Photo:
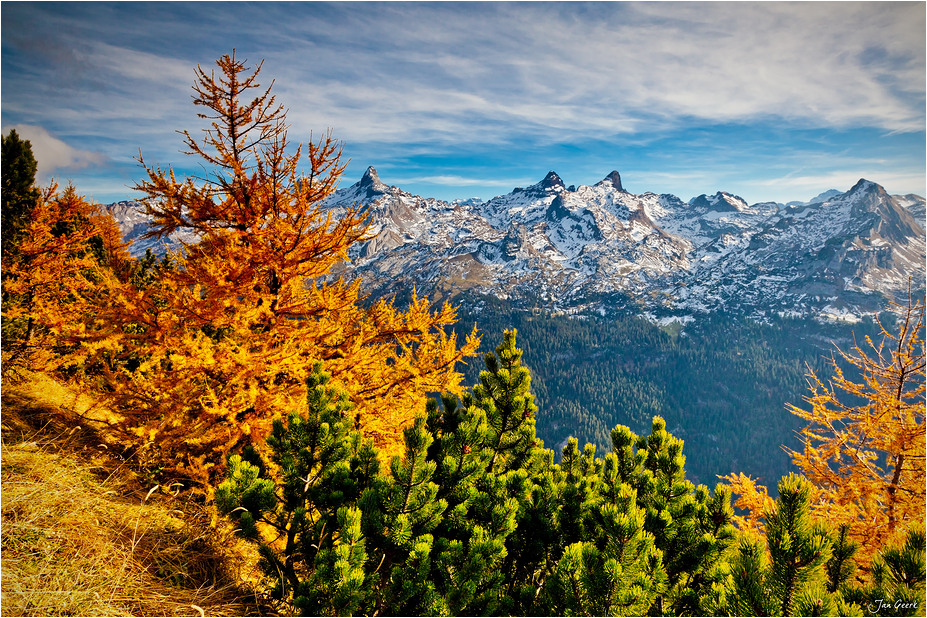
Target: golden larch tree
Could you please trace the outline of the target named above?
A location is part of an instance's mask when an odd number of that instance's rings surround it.
[[[925,515],[925,381],[924,304],[910,297],[907,306],[893,305],[898,317],[897,331],[890,331],[877,319],[882,334],[878,343],[867,337],[864,344],[856,343],[850,352],[838,351],[840,360],[857,369],[860,378],[849,378],[835,357],[831,362],[834,375],[827,384],[812,371],[809,376],[811,394],[806,399],[810,409],[789,404],[789,410],[809,423],[800,433],[803,451],[788,450],[795,465],[816,487],[812,513],[835,525],[849,524],[850,537],[860,545],[857,561],[864,570],[878,550],[913,523],[923,523]],[[741,474],[726,477],[739,497],[736,506],[750,510],[750,515],[740,521],[748,527],[756,524],[770,504],[766,491]]]
[[[126,428],[152,447],[159,463],[191,477],[206,478],[230,449],[265,437],[273,417],[297,408],[305,395],[305,380],[317,361],[351,394],[355,424],[388,454],[398,452],[403,430],[424,407],[427,392],[460,390],[455,363],[474,354],[478,343],[474,333],[461,347],[447,329],[457,317],[449,304],[433,312],[426,301],[415,298],[404,311],[383,300],[365,306],[358,284],[329,278],[331,267],[347,258],[348,248],[367,234],[363,213],[355,207],[336,220],[324,206],[344,170],[341,146],[329,134],[292,149],[287,137],[286,111],[258,81],[262,63],[251,69],[233,53],[217,60],[218,73],[198,67],[193,101],[209,124],[200,139],[184,131],[188,154],[199,157],[207,171],[203,178],[178,179],[173,170],[146,167],[147,179],[137,184],[153,222],[149,235],[160,236],[181,229],[195,232],[196,242],[185,243],[156,283],[130,293],[117,311],[127,334],[111,354],[135,353],[141,360],[136,368],[113,364],[107,383],[126,418]]]
[[[127,271],[130,261],[120,232],[112,216],[78,194],[72,185],[62,191],[53,183],[40,193],[33,207],[29,209],[15,249],[3,257],[3,375],[8,378],[23,369],[53,371],[64,366],[80,366],[85,356],[85,347],[110,336],[112,325],[99,310],[117,298],[121,285],[115,273]]]

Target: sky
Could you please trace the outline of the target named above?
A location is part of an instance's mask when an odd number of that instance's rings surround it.
[[[348,166],[340,186],[356,183],[369,165],[376,168],[383,182],[426,197],[487,199],[540,181],[552,169],[569,185],[594,184],[617,169],[628,192],[672,193],[686,200],[703,193],[731,192],[750,202],[807,200],[828,189],[848,190],[861,177],[878,183],[894,194],[927,194],[925,2],[681,2],[462,2],[300,2],[38,3],[5,1],[0,4],[0,112],[4,136],[12,129],[34,145],[41,185],[54,179],[101,203],[141,197],[132,187],[145,176],[136,158],[192,176],[202,172],[199,162],[183,153],[182,129],[197,134],[204,126],[191,102],[196,66],[210,69],[218,58],[233,51],[252,65],[264,60],[261,76],[288,110],[289,138],[300,143],[329,131],[343,143]]]

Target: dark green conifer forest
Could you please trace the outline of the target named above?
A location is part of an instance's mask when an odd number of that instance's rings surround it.
[[[687,471],[692,481],[713,484],[717,476],[741,471],[774,486],[777,480],[793,470],[782,445],[797,449],[802,421],[787,411],[786,403],[802,401],[808,389],[807,376],[809,368],[826,377],[834,346],[846,347],[879,331],[871,320],[856,324],[823,324],[810,320],[772,319],[767,323],[732,315],[702,316],[683,328],[678,323],[664,329],[638,316],[570,316],[515,309],[502,302],[482,299],[471,305],[463,304],[458,327],[462,332],[475,323],[487,334],[515,327],[533,377],[532,386],[540,410],[537,421],[538,434],[558,451],[570,436],[596,445],[600,451],[610,447],[610,429],[619,423],[639,433],[646,433],[654,416],[665,418],[669,430],[687,444]],[[466,368],[467,380],[474,381],[481,369],[475,363]]]

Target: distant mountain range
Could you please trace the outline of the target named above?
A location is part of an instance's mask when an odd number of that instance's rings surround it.
[[[910,278],[916,290],[923,290],[925,278],[925,198],[915,195],[891,196],[878,184],[862,179],[846,192],[831,190],[805,202],[747,204],[743,199],[725,192],[695,197],[686,202],[673,195],[626,192],[616,170],[594,185],[567,186],[554,171],[535,184],[486,201],[477,199],[445,201],[414,195],[383,183],[372,166],[355,185],[338,190],[326,203],[336,214],[352,204],[365,207],[372,237],[351,250],[352,261],[335,275],[360,276],[373,296],[386,295],[413,288],[434,299],[453,299],[463,294],[505,299],[516,305],[568,312],[634,311],[658,320],[688,319],[698,313],[721,311],[760,316],[772,313],[848,320],[884,308],[887,299],[906,294]],[[129,240],[137,238],[148,224],[142,209],[135,201],[109,205]],[[143,254],[147,248],[164,249],[149,242],[132,244],[132,253]]]

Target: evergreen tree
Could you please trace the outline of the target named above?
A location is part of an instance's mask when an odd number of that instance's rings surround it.
[[[828,592],[828,573],[826,566],[831,557],[833,544],[827,530],[813,519],[811,512],[811,499],[813,488],[807,480],[795,475],[790,475],[778,484],[779,495],[771,512],[767,513],[765,549],[759,540],[744,536],[740,542],[737,555],[732,564],[734,591],[731,597],[731,611],[736,615],[748,616],[835,615],[842,604],[842,597]]]
[[[271,455],[272,468],[263,461],[255,450],[249,450],[245,456],[230,456],[227,479],[216,490],[217,508],[237,521],[239,533],[258,542],[265,575],[274,582],[272,592],[275,598],[285,600],[301,611],[320,615],[355,613],[369,601],[364,568],[367,556],[361,528],[361,514],[356,505],[362,493],[376,482],[379,469],[377,454],[371,443],[352,430],[351,404],[345,391],[330,383],[330,377],[318,363],[307,381],[307,403],[303,413],[291,413],[286,420],[276,419],[267,442]],[[274,531],[270,540],[259,533],[258,521]],[[278,470],[269,478],[268,470]]]
[[[735,597],[735,579],[728,561],[733,535],[728,492],[695,487],[685,479],[682,443],[666,432],[664,420],[655,418],[650,436],[638,437],[624,426],[612,431],[613,450],[600,459],[591,444],[580,451],[577,440],[567,442],[559,465],[535,437],[530,381],[513,333],[508,331],[472,394],[442,396],[442,404],[433,403],[404,433],[405,455],[392,458],[388,474],[377,474],[375,452],[350,427],[350,405],[345,396],[322,385],[328,378],[312,378],[308,410],[276,424],[269,441],[270,465],[250,457],[231,457],[229,476],[217,493],[221,509],[237,520],[244,536],[260,530],[251,520],[267,522],[280,538],[295,540],[275,547],[258,537],[269,576],[277,573],[275,594],[302,611],[323,615],[343,613],[422,615],[639,615],[647,614],[710,615],[727,611]],[[770,582],[787,579],[787,574],[768,575],[763,552],[757,547],[758,599],[768,603]],[[790,559],[785,549],[775,555],[783,565]],[[822,573],[826,555],[812,567]],[[796,533],[804,524],[777,537]]]
[[[2,137],[2,153],[0,153],[0,165],[2,165],[2,193],[0,199],[2,206],[2,220],[0,226],[3,230],[2,239],[2,252],[4,263],[11,258],[22,238],[31,213],[41,193],[34,185],[37,168],[37,162],[33,154],[30,140],[20,140],[15,128],[6,136]]]
[[[645,513],[637,507],[636,493],[629,485],[623,484],[613,494],[613,500],[595,500],[588,513],[582,540],[569,544],[546,585],[542,596],[544,612],[554,615],[643,615],[653,603],[657,595],[663,592],[667,576],[662,563],[662,552],[656,548],[653,535],[644,529]]]
[[[771,560],[769,579],[771,596],[779,606],[779,614],[786,616],[793,614],[800,595],[813,591],[817,593],[824,592],[819,580],[823,579],[824,567],[831,555],[831,542],[825,529],[812,521],[810,510],[812,489],[810,484],[791,474],[779,484],[779,496],[776,510],[769,515],[767,526],[767,545]]]
[[[350,462],[371,460],[355,454],[358,436],[347,429],[348,410],[334,407],[332,393],[312,385],[309,405],[303,417],[291,415],[287,424],[278,421],[268,442],[273,466],[231,457],[229,476],[216,493],[221,509],[238,520],[245,536],[258,528],[249,524],[249,517],[269,524],[287,542],[281,552],[259,538],[269,576],[279,572],[275,594],[307,612],[326,614],[350,609],[359,613],[396,613],[409,615],[538,613],[550,611],[537,602],[564,553],[559,527],[564,474],[553,463],[553,454],[535,441],[530,413],[527,370],[522,367],[512,332],[497,351],[502,363],[490,361],[481,388],[492,388],[497,397],[475,388],[481,396],[443,397],[443,411],[435,403],[405,431],[405,457],[393,457],[387,476]],[[659,556],[637,518],[630,525],[607,505],[599,516],[603,521],[576,542],[593,538],[606,549],[603,560],[622,567],[612,584],[659,582],[641,574],[660,570]],[[341,538],[345,526],[359,518],[361,535],[350,536],[351,551],[340,558],[341,571],[326,551],[336,549],[327,538]],[[335,589],[355,591],[337,608],[321,592],[325,578],[337,576]],[[341,481],[359,469],[365,470],[365,489]],[[628,598],[614,598],[614,608],[636,606]],[[599,565],[591,558],[584,566],[593,578]],[[356,569],[363,562],[363,586],[354,586],[362,579]],[[489,417],[497,419],[496,431],[491,430]]]
[[[841,590],[847,600],[866,610],[870,615],[893,616],[923,616],[927,599],[925,592],[925,584],[927,577],[925,570],[925,553],[927,546],[923,524],[912,524],[902,536],[882,549],[874,558],[870,567],[871,581],[861,586],[842,586]]]
[[[832,555],[826,566],[827,574],[827,590],[832,593],[838,591],[850,578],[856,572],[856,565],[853,559],[858,549],[858,545],[850,537],[848,524],[842,524],[833,539]]]
[[[491,449],[487,469],[491,472],[500,472],[518,467],[526,456],[535,439],[533,424],[525,423],[538,411],[530,388],[530,371],[520,363],[523,352],[515,346],[516,330],[504,332],[504,341],[496,350],[496,354],[489,353],[485,355],[486,370],[480,373],[480,382],[473,390],[473,404],[482,409],[486,416],[488,425],[487,448]]]
[[[438,615],[447,612],[446,606],[431,577],[432,569],[433,532],[443,518],[448,502],[437,497],[439,488],[432,480],[437,464],[428,458],[428,450],[434,439],[425,427],[426,417],[418,417],[411,427],[405,430],[405,457],[394,456],[390,465],[390,476],[381,478],[361,499],[361,507],[367,516],[364,528],[369,545],[377,550],[370,560],[375,560],[380,556],[380,580],[376,583],[377,593],[376,606],[394,615]]]
[[[619,426],[612,431],[613,451],[606,456],[603,471],[607,487],[615,487],[617,483],[627,483],[635,490],[638,504],[645,514],[644,529],[654,536],[656,547],[662,551],[667,578],[667,590],[655,598],[651,611],[679,615],[701,615],[725,603],[729,577],[726,554],[734,539],[729,492],[720,484],[712,495],[705,486],[695,487],[685,479],[683,443],[666,432],[664,419],[654,418],[651,435],[639,438],[627,428]]]
[[[541,560],[536,543],[525,546],[517,533],[526,519],[536,516],[529,505],[535,486],[534,478],[551,460],[536,439],[533,416],[536,410],[530,390],[530,372],[521,364],[522,352],[516,345],[516,332],[507,330],[495,353],[485,355],[486,370],[480,373],[480,384],[464,395],[461,409],[455,400],[445,397],[443,420],[433,419],[439,446],[431,455],[444,464],[442,478],[447,481],[441,494],[448,496],[450,517],[440,527],[441,560],[450,577],[437,572],[447,593],[449,611],[453,614],[498,614],[521,613],[522,603],[536,596],[536,571]]]

